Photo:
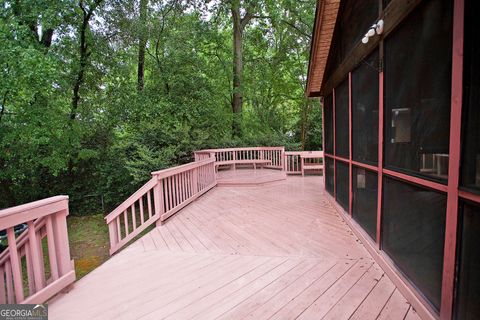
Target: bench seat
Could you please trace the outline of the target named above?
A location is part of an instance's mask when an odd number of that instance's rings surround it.
[[[215,165],[216,167],[224,165],[233,165],[235,170],[235,165],[240,164],[253,164],[255,170],[257,165],[266,165],[271,164],[271,160],[259,159],[246,159],[244,160],[232,160],[215,162]]]

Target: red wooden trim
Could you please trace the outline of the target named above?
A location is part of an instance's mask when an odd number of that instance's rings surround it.
[[[461,153],[461,122],[463,86],[463,61],[464,39],[464,0],[454,1],[453,28],[452,69],[451,115],[450,124],[450,137],[448,190],[444,255],[441,304],[440,313],[440,319],[451,319],[453,308],[455,280],[456,244],[457,239],[459,180],[459,172]]]
[[[342,157],[336,156],[333,157],[333,158],[338,161],[348,164],[350,163],[350,160]]]
[[[332,98],[333,116],[332,114],[333,120],[332,118],[333,124],[332,123],[333,130],[333,152],[334,158],[335,160],[336,152],[336,125],[335,112],[336,108],[335,89],[333,89],[332,92]],[[334,161],[334,167],[333,165],[334,172],[333,187],[333,192],[335,200],[336,198],[336,161]]]
[[[358,167],[369,170],[374,172],[378,172],[378,167],[370,165],[355,161],[352,160],[351,162],[353,166]]]
[[[321,98],[322,108],[322,150],[324,153],[325,155],[325,99],[323,98]],[[324,166],[323,177],[324,187],[326,184],[326,176],[325,172],[326,170],[325,166],[326,166],[325,162],[324,161]]]
[[[442,184],[416,177],[408,175],[398,172],[386,169],[382,169],[383,173],[390,176],[415,184],[428,188],[447,193],[447,186]]]
[[[384,136],[383,132],[384,124],[384,73],[382,70],[379,74],[379,121],[378,136],[379,140],[378,147],[378,183],[377,187],[378,191],[377,196],[377,227],[376,238],[377,248],[380,249],[381,247],[381,234],[382,212],[382,206],[383,184],[383,150]]]
[[[324,156],[332,159],[336,159],[334,158],[336,157],[330,154],[324,153]]]
[[[349,97],[348,101],[349,105],[349,212],[352,217],[353,195],[353,189],[352,183],[353,179],[352,172],[352,74],[350,71],[348,75]]]
[[[472,193],[467,191],[461,190],[459,190],[459,196],[462,198],[473,202],[480,203],[480,195]]]

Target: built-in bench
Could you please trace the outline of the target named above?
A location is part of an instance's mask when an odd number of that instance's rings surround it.
[[[215,163],[215,165],[218,169],[218,166],[229,165],[233,165],[233,168],[236,169],[236,165],[246,165],[250,164],[253,165],[254,169],[256,169],[258,164],[261,168],[265,165],[271,165],[272,161],[271,160],[261,159],[246,159],[242,160],[236,160],[220,161]]]
[[[324,156],[323,151],[316,151],[314,152],[304,152],[300,154],[301,162],[301,172],[303,177],[305,173],[305,171],[310,170],[323,171],[324,169],[323,158]]]

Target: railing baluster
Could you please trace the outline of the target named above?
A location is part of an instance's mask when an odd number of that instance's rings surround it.
[[[137,228],[136,223],[136,218],[135,205],[135,201],[131,206],[131,212],[132,220],[133,230],[134,232]]]
[[[54,280],[58,280],[59,276],[56,251],[54,234],[52,222],[52,217],[48,216],[46,220],[47,243],[48,249],[49,261],[50,263],[51,275]]]
[[[120,242],[122,238],[121,235],[121,229],[120,216],[116,217],[115,219],[117,227],[116,233],[117,235],[117,242]]]
[[[10,255],[10,259],[13,277],[15,296],[15,300],[18,304],[24,300],[23,284],[22,277],[22,273],[18,251],[15,235],[14,229],[15,228],[11,227],[7,229],[8,246]]]
[[[0,304],[6,304],[7,298],[6,300],[6,296],[5,277],[5,272],[4,267],[0,267]]]
[[[188,199],[188,197],[186,193],[186,172],[182,172],[184,173],[181,173],[181,182],[182,180],[181,186],[182,198],[182,202]]]
[[[174,205],[173,200],[173,189],[174,191],[173,184],[173,176],[172,176],[168,178],[169,185],[168,189],[169,201],[169,210],[171,210],[172,209]]]
[[[33,270],[33,266],[31,254],[31,250],[28,241],[24,246],[25,255],[26,261],[27,277],[29,289],[29,295],[32,295],[35,291],[35,283]]]
[[[142,196],[139,201],[140,213],[141,225],[143,225],[145,221],[144,216],[144,207],[143,209],[144,196]]]
[[[125,232],[125,236],[128,236],[129,232],[128,223],[128,217],[126,209],[124,212],[123,210],[124,224]]]
[[[28,235],[30,244],[29,247],[31,254],[30,253],[35,283],[35,291],[38,291],[42,289],[44,285],[43,282],[43,278],[39,252],[42,249],[39,247],[39,243],[36,231],[34,225],[34,221],[29,221],[27,225],[28,227]]]
[[[7,303],[9,304],[13,304],[15,300],[14,299],[14,290],[13,285],[12,272],[10,260],[5,263],[5,265],[6,283]]]
[[[175,187],[176,187],[175,190],[177,200],[176,205],[177,207],[181,202],[180,185],[180,176],[181,175],[177,174],[175,176],[175,182],[176,180]]]
[[[149,219],[152,217],[152,213],[151,196],[151,192],[150,189],[147,193],[147,205],[148,209]]]

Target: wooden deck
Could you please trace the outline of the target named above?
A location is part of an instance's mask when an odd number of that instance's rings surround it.
[[[276,170],[268,169],[255,169],[257,170],[245,169],[240,168],[235,170],[219,170],[217,177],[218,186],[259,186],[279,181],[286,180],[287,176],[285,171]]]
[[[262,186],[215,188],[173,216],[163,225],[154,229],[75,284],[74,290],[56,297],[49,305],[49,319],[418,319],[417,314],[371,257],[324,195],[323,177],[295,177]]]

